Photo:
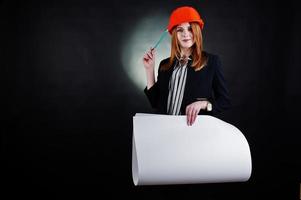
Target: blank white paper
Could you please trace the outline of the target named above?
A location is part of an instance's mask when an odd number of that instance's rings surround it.
[[[250,148],[246,139],[239,129],[232,125],[217,118],[206,115],[199,115],[192,126],[188,126],[185,115],[176,116],[170,115],[159,115],[153,114],[137,113],[133,118],[132,174],[134,185],[151,185],[174,184],[210,183],[225,182],[242,182],[246,181],[250,178],[252,168]]]

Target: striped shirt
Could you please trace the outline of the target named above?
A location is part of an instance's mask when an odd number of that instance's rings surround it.
[[[181,115],[181,111],[180,110],[182,102],[184,92],[185,88],[187,72],[187,61],[182,67],[179,61],[174,66],[172,75],[169,81],[169,92],[167,106],[167,114],[172,115]]]

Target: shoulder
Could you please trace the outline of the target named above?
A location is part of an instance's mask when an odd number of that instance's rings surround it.
[[[222,64],[220,63],[222,63],[219,55],[211,53],[206,52],[207,56],[207,64],[209,67],[215,71],[217,71],[221,70]]]
[[[210,62],[212,64],[219,64],[221,62],[220,57],[219,55],[212,53],[211,53],[204,51],[205,56],[207,57],[209,63]]]
[[[159,69],[157,70],[162,71],[168,71],[166,70],[170,69],[170,57],[166,58],[162,60],[161,61],[159,65]]]
[[[161,59],[160,66],[165,64],[169,63],[170,57],[169,57],[167,58],[166,58],[162,60]]]

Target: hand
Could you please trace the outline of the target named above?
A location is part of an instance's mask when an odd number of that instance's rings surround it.
[[[194,102],[187,106],[186,108],[187,122],[188,126],[193,124],[195,121],[198,114],[201,109],[204,109],[204,111],[207,107],[208,101],[198,101]]]
[[[144,54],[143,59],[143,63],[146,70],[151,71],[154,69],[155,63],[155,49],[153,48],[152,47],[149,51]]]

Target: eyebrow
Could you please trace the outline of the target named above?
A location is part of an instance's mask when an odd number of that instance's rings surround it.
[[[178,26],[177,29],[183,28],[182,29],[186,27]],[[187,28],[191,28],[191,25],[190,25],[188,26],[187,27]]]

